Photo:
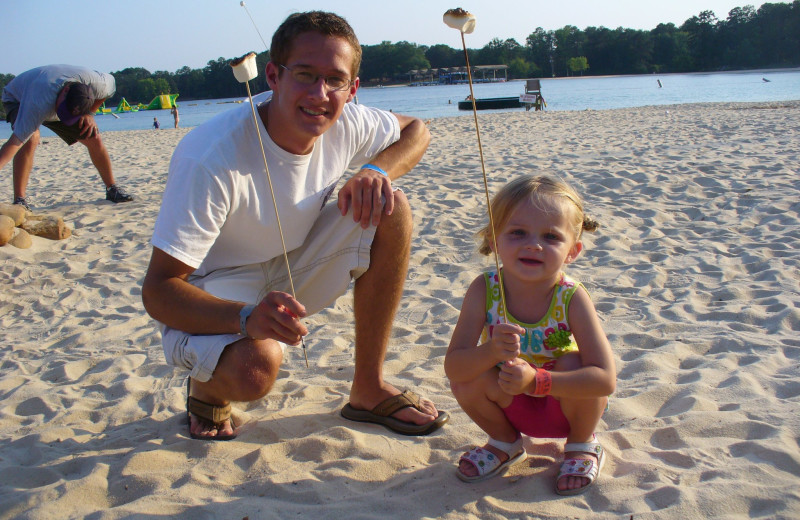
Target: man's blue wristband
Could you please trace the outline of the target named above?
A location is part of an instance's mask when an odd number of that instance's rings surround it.
[[[245,305],[241,310],[239,315],[240,321],[240,334],[246,337],[250,337],[246,329],[246,323],[247,319],[251,314],[256,306],[251,304],[249,305]]]
[[[375,171],[380,173],[383,175],[388,177],[388,173],[379,167],[370,163],[367,163],[360,168],[363,169],[367,169]]]

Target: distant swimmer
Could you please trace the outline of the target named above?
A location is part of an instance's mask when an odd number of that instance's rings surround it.
[[[765,82],[770,82],[772,81],[762,77],[762,81]]]

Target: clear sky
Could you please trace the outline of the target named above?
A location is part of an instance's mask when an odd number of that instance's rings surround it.
[[[83,0],[68,2],[49,0],[2,0],[3,28],[0,32],[0,73],[18,74],[35,66],[58,63],[81,65],[109,73],[129,67],[143,67],[152,72],[159,70],[174,72],[183,66],[202,69],[211,59],[237,57],[249,51],[265,51],[259,32],[268,46],[274,29],[292,12],[312,10],[330,10],[345,17],[353,27],[362,44],[405,41],[425,45],[444,44],[461,49],[459,33],[443,24],[442,15],[449,8],[462,7],[477,16],[476,32],[465,37],[468,48],[480,48],[494,38],[513,38],[523,45],[527,36],[539,26],[550,31],[570,24],[582,29],[590,26],[619,27],[650,30],[660,23],[680,24],[704,10],[712,10],[719,19],[726,19],[730,9],[749,4],[743,0],[674,0],[653,2],[641,0],[473,0],[469,3],[435,0],[339,0],[326,2],[303,0],[245,0],[246,9],[240,5],[240,0]],[[757,9],[764,2],[754,2]],[[249,10],[258,31],[248,15]]]

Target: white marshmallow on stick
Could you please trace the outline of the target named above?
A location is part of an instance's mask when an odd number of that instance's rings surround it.
[[[256,55],[253,51],[243,56],[230,62],[235,78],[241,83],[245,83],[257,77],[258,73],[256,61]]]
[[[249,81],[257,77],[256,53],[251,52],[243,56],[230,62],[235,78],[240,82],[245,84],[250,103],[255,132],[257,136],[261,150],[269,189],[271,195],[280,237],[283,248],[285,262],[292,296],[296,299],[296,295],[289,262],[288,255],[281,223],[265,152],[255,107],[249,85]],[[305,342],[302,336],[301,340],[306,367],[309,367]]]
[[[450,27],[458,30],[463,33],[469,34],[474,31],[476,24],[476,17],[470,13],[461,8],[449,9],[444,13],[443,18],[444,23]]]
[[[444,23],[450,27],[459,30],[460,32],[467,70],[470,93],[469,99],[471,99],[478,147],[483,177],[483,181],[492,240],[495,264],[501,283],[499,284],[501,304],[503,308],[507,308],[502,273],[500,268],[494,221],[492,213],[487,177],[480,135],[472,76],[464,35],[474,32],[477,17],[461,8],[455,8],[445,12],[443,18]],[[503,318],[507,324],[507,319]]]

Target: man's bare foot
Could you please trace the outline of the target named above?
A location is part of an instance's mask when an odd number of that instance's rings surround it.
[[[382,388],[377,391],[367,392],[360,393],[356,388],[351,388],[350,399],[350,406],[356,409],[363,410],[371,410],[389,398],[402,393],[392,385],[384,384]],[[433,402],[420,396],[420,411],[413,407],[404,408],[391,415],[397,420],[418,425],[424,425],[434,421],[439,416],[439,412]]]
[[[198,384],[193,387],[191,378],[187,378],[187,415],[189,423],[190,437],[194,439],[207,440],[230,440],[236,437],[235,425],[231,418],[231,408],[230,403],[217,403],[214,397],[203,393],[203,384]]]
[[[193,438],[204,438],[211,439],[219,437],[229,437],[234,435],[234,428],[232,427],[230,419],[226,420],[219,424],[215,424],[202,418],[189,414],[190,418],[190,433]]]
[[[444,411],[438,411],[433,403],[429,400],[421,398],[412,391],[398,392],[393,386],[382,384],[370,392],[362,386],[359,390],[351,389],[351,402],[342,407],[341,414],[344,418],[352,421],[379,424],[396,433],[411,436],[421,436],[430,434],[442,427],[449,421],[449,414]]]

